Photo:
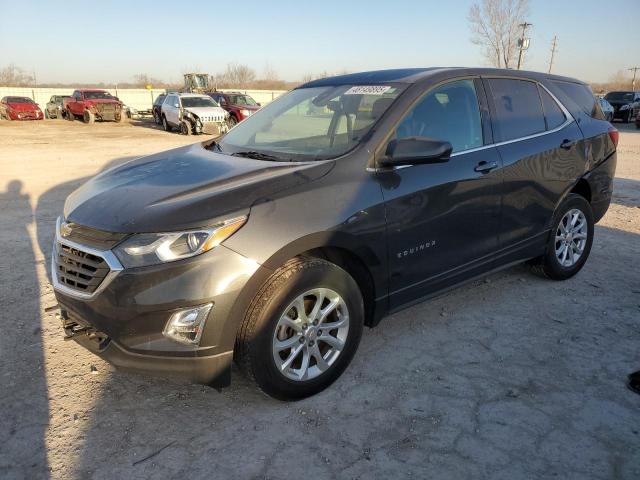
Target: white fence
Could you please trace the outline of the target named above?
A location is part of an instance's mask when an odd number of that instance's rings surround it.
[[[129,107],[139,110],[149,110],[159,94],[165,93],[165,89],[154,89],[150,90],[142,89],[123,89],[109,88],[105,90],[116,96]],[[7,96],[20,96],[32,98],[43,110],[52,95],[71,95],[74,89],[72,88],[40,88],[18,87],[0,87],[0,98]],[[221,91],[239,91],[249,95],[255,99],[260,104],[264,105],[286,92],[285,91],[255,90],[244,90],[238,89],[224,90]]]

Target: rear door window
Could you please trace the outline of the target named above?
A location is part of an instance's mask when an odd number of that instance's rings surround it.
[[[566,119],[566,116],[558,104],[544,88],[540,87],[539,91],[542,100],[545,117],[546,118],[547,130],[552,130],[558,127],[564,123]]]
[[[601,120],[606,120],[606,117],[602,111],[599,104],[596,99],[591,90],[587,85],[562,81],[553,81],[553,83],[565,93],[569,98],[573,102],[586,114],[593,118]]]
[[[483,141],[480,112],[473,80],[468,79],[451,82],[437,87],[425,95],[409,112],[399,124],[396,131],[396,138],[419,137],[427,137],[451,143],[453,152],[458,152],[482,146]]]
[[[522,138],[546,131],[546,124],[540,97],[536,83],[527,80],[505,79],[489,79],[488,82],[496,113],[494,117],[494,123],[499,141],[507,141]]]

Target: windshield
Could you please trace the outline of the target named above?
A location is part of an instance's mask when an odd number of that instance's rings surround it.
[[[230,94],[229,96],[228,94],[229,102],[232,104],[240,105],[257,106],[257,102],[251,97],[247,95],[240,95]]]
[[[634,96],[634,92],[609,92],[605,97],[606,100],[611,101],[625,101],[629,102],[633,101]]]
[[[182,97],[182,105],[184,108],[207,107],[215,107],[219,106],[209,97]]]
[[[6,101],[8,103],[34,103],[32,99],[25,97],[8,97]]]
[[[107,92],[99,91],[84,91],[83,94],[85,99],[115,99],[112,95]]]
[[[375,123],[389,107],[403,89],[397,86],[364,86],[343,85],[296,89],[278,98],[233,128],[219,142],[218,147],[225,153],[241,155],[245,151],[255,156],[256,152],[271,155],[273,160],[309,160],[333,158],[342,155],[355,147],[367,134]]]

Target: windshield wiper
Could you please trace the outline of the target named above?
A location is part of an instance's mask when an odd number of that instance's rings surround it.
[[[233,156],[237,156],[249,158],[258,160],[275,161],[289,161],[291,160],[281,158],[271,155],[260,152],[254,151],[242,151],[231,154]]]

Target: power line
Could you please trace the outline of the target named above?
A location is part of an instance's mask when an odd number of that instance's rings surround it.
[[[557,45],[557,36],[554,36],[552,44],[551,55],[549,65],[548,73],[551,73],[554,61]]]
[[[517,26],[522,27],[522,35],[518,42],[519,49],[520,49],[517,67],[518,71],[521,67],[524,51],[528,48],[529,44],[529,39],[526,38],[526,29],[534,24],[529,23],[525,22]]]
[[[638,66],[630,68],[628,70],[633,72],[633,76],[631,89],[634,90],[635,90],[635,86],[636,76],[637,71],[640,70],[640,67],[636,67]]]

